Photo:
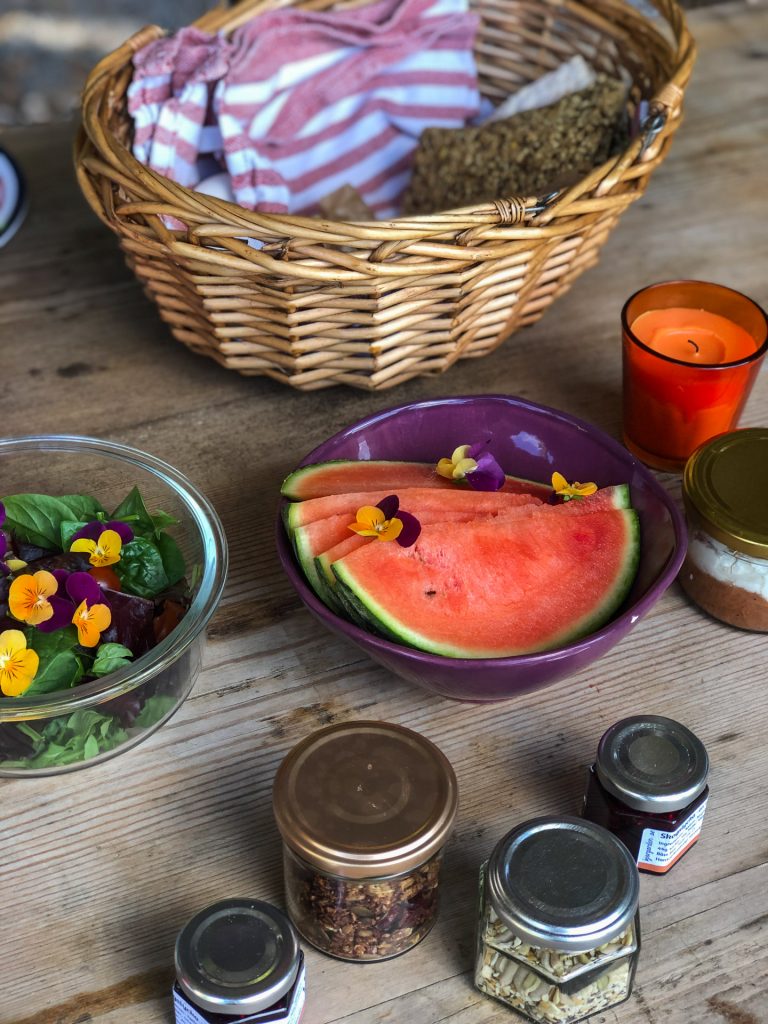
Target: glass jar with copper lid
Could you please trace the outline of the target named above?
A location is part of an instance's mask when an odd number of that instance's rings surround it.
[[[729,432],[714,438],[697,449],[686,464],[683,482],[683,495],[689,526],[689,539],[687,556],[679,575],[680,584],[692,600],[708,613],[725,622],[748,630],[768,632],[768,428],[761,427]]]
[[[449,762],[435,745],[410,729],[388,723],[363,721],[334,725],[310,735],[290,751],[278,770],[273,790],[274,815],[283,840],[286,903],[290,917],[304,938],[322,951],[345,960],[374,961],[397,956],[417,944],[430,930],[437,915],[439,870],[443,848],[453,828],[458,802],[457,780]]]

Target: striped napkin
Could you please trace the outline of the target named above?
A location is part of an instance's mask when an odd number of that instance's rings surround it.
[[[320,200],[345,185],[353,186],[378,218],[397,215],[419,136],[426,126],[459,128],[478,113],[480,100],[472,50],[478,19],[467,12],[466,0],[383,0],[355,10],[316,12],[290,8],[261,14],[226,39],[189,28],[147,46],[134,57],[135,73],[127,98],[135,126],[134,153],[139,160],[188,188],[226,166],[236,201],[244,207],[267,212],[318,213]]]

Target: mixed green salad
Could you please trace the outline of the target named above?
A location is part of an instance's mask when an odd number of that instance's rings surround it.
[[[70,690],[129,665],[168,635],[187,613],[192,595],[185,558],[169,530],[179,521],[161,510],[149,511],[138,488],[134,488],[111,513],[92,495],[14,494],[0,499],[0,706],[16,699]],[[147,685],[104,704],[55,718],[0,725],[0,767],[44,768],[62,766],[98,756],[124,743],[132,729],[147,729],[169,713],[179,697],[163,690],[162,680],[147,693]]]

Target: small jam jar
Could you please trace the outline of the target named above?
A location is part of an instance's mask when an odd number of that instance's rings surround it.
[[[215,904],[200,912],[187,923],[178,936],[175,951],[176,981],[173,988],[175,1024],[245,1024],[298,1024],[305,1000],[305,974],[304,961],[295,930],[285,915],[270,904],[258,900],[230,899]]]
[[[709,793],[707,782],[709,759],[702,742],[686,727],[667,717],[646,715],[626,718],[609,728],[599,741],[596,762],[590,767],[582,815],[607,828],[626,845],[640,870],[660,874],[666,873],[693,845],[700,835]]]
[[[415,946],[432,929],[438,909],[438,884],[442,850],[451,832],[457,810],[458,786],[452,767],[437,747],[419,734],[393,724],[363,721],[334,725],[312,734],[292,749],[279,768],[274,785],[273,808],[283,841],[286,902],[290,917],[303,937],[324,953],[349,961],[378,961],[396,956]]]
[[[482,871],[475,986],[533,1022],[572,1024],[627,1000],[631,992],[640,945],[638,915],[639,873],[625,846],[603,828],[583,819],[546,817],[530,820],[516,827],[499,842]]]
[[[689,526],[689,539],[687,556],[679,575],[681,585],[691,599],[712,616],[732,625],[753,631],[768,632],[768,428],[749,428],[720,435],[698,448],[688,460],[684,471],[683,495]]]

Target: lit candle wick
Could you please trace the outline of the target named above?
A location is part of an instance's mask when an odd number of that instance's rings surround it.
[[[699,350],[699,346],[691,339],[688,339],[688,343],[692,345],[694,349],[694,351],[698,354]]]

